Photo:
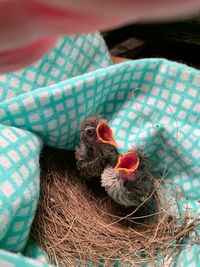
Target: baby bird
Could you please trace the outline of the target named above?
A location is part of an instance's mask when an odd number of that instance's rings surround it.
[[[77,168],[80,176],[88,180],[95,178],[100,177],[103,171],[107,166],[113,167],[117,164],[119,155],[116,148],[116,144],[113,133],[107,122],[100,117],[89,117],[84,120],[81,126],[80,133],[80,143],[76,148],[75,155]]]
[[[105,189],[107,193],[114,201],[123,206],[128,207],[134,206],[137,207],[144,202],[145,199],[149,197],[155,187],[154,183],[154,179],[148,171],[147,164],[147,158],[140,149],[135,150],[137,151],[132,151],[120,157],[117,164],[115,168],[107,167],[104,171],[101,176],[101,184]]]

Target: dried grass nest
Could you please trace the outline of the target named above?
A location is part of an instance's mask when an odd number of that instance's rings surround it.
[[[98,266],[101,259],[101,266],[112,266],[112,261],[120,261],[125,266],[133,265],[138,266],[150,262],[155,266],[158,259],[162,258],[163,262],[158,265],[164,267],[164,261],[169,259],[173,260],[183,245],[183,241],[194,229],[199,222],[199,218],[189,216],[189,213],[182,216],[175,216],[170,213],[170,203],[163,198],[163,192],[159,194],[160,188],[154,192],[153,197],[156,203],[157,209],[154,215],[148,214],[145,208],[141,207],[135,212],[135,208],[129,209],[125,209],[114,203],[108,198],[103,190],[100,190],[100,185],[96,182],[88,184],[77,176],[74,170],[75,168],[74,153],[61,150],[55,150],[50,148],[46,148],[43,153],[41,159],[41,193],[37,213],[32,227],[31,234],[48,255],[50,263],[57,264],[60,266],[78,266],[87,266],[88,262],[93,263],[93,266]]]

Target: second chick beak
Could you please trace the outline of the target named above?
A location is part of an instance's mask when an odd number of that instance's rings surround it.
[[[126,172],[128,173],[132,173],[136,171],[139,165],[139,158],[136,152],[130,152],[120,157],[119,158],[118,162],[115,168],[115,170],[120,171]]]
[[[109,126],[105,121],[104,121],[99,124],[98,125],[96,129],[97,135],[97,136],[99,140],[100,141],[104,143],[110,144],[114,146],[117,146],[117,144],[114,138],[114,135],[112,130]]]

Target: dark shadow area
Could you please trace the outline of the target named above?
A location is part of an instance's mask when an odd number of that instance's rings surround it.
[[[146,58],[154,57],[165,58],[187,64],[194,67],[199,68],[200,66],[199,54],[200,50],[200,18],[199,16],[192,19],[184,21],[169,23],[155,24],[157,23],[151,24],[130,25],[115,30],[103,33],[104,38],[108,47],[110,51],[113,56],[123,57],[131,59]]]

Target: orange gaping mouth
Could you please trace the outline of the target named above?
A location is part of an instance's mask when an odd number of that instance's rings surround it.
[[[134,152],[130,152],[124,155],[125,156],[119,157],[119,158],[118,162],[115,168],[115,170],[120,171],[132,172],[136,171],[139,165],[139,159],[138,155]]]
[[[101,141],[101,142],[110,144],[114,146],[117,146],[117,144],[114,138],[114,135],[112,130],[109,126],[104,120],[103,122],[102,122],[98,125],[96,130],[98,139]]]

